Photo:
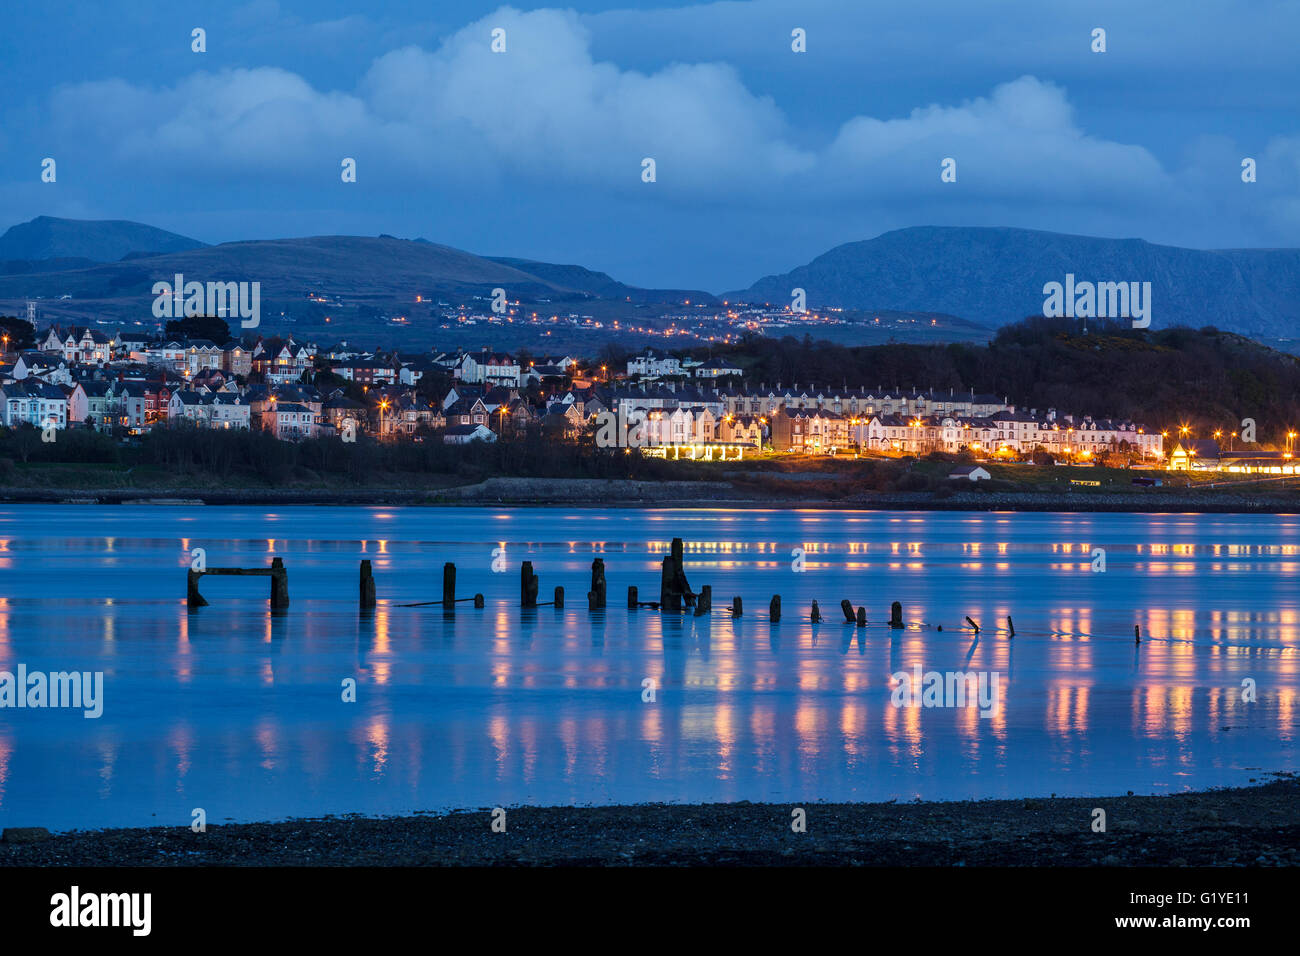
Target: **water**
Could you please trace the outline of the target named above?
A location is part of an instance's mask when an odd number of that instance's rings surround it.
[[[0,511],[0,670],[104,671],[104,716],[94,721],[76,710],[0,709],[0,826],[187,825],[197,807],[214,823],[350,812],[371,814],[521,804],[766,800],[783,802],[1165,792],[1237,784],[1296,766],[1300,521],[1296,516],[936,513],[733,510],[115,507],[19,507]],[[891,674],[921,669],[999,674],[1001,706],[986,719],[974,707],[898,708],[891,703]],[[656,600],[660,561],[674,535],[685,538],[691,586],[711,583],[717,608],[742,595],[745,616],[675,617],[625,609],[627,585]],[[204,577],[201,588],[212,606],[187,612],[184,575],[198,546],[211,566],[266,566],[278,555],[288,568],[291,608],[271,614],[268,578]],[[486,609],[394,606],[439,597],[445,560],[457,562],[460,595],[485,594]],[[546,601],[557,583],[566,587],[567,608],[519,609],[519,561],[532,560]],[[590,614],[585,597],[593,555],[606,560],[610,608]],[[373,561],[381,606],[369,616],[357,612],[358,559]],[[865,606],[872,624],[863,631],[841,624],[840,598]],[[891,600],[902,601],[907,630],[884,628]],[[782,594],[784,619],[773,627],[766,611],[772,593]],[[978,642],[959,627],[967,614],[985,628]],[[492,573],[493,549],[504,547],[508,572]],[[341,701],[344,679],[357,680],[357,702]],[[1093,572],[1093,548],[1105,549],[1106,572]],[[1244,679],[1255,680],[1257,700],[1242,702]],[[805,550],[805,571],[792,570],[793,548]],[[655,701],[642,701],[644,679],[656,681]],[[815,597],[828,623],[807,621]]]

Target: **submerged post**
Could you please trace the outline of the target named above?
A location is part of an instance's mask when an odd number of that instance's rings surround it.
[[[539,581],[533,572],[532,561],[523,561],[521,568],[521,607],[535,607],[537,603]]]
[[[966,616],[965,619],[968,624],[972,627],[977,635],[980,633],[980,626],[970,616]]]
[[[1135,645],[1140,645],[1141,641],[1140,630],[1140,625],[1135,625]]]
[[[742,616],[743,611],[742,600],[740,596],[735,596],[733,599],[733,604],[731,609],[733,618]]]
[[[377,603],[375,582],[370,559],[363,559],[360,563],[359,604],[361,609],[374,608]]]
[[[629,586],[627,599],[628,603],[628,609],[635,610],[638,606],[638,588],[635,586]]]
[[[289,596],[287,582],[287,572],[284,566],[282,558],[278,557],[273,559],[271,570],[271,587],[270,604],[273,609],[287,608],[289,604]]]
[[[591,589],[588,593],[589,610],[605,609],[606,605],[606,592],[605,567],[603,559],[597,558],[592,561],[591,576]]]
[[[454,563],[448,562],[443,565],[443,589],[442,602],[444,609],[454,610],[456,586],[456,568]]]
[[[562,586],[556,586],[554,590],[554,607],[563,609],[564,605],[564,590]]]
[[[904,628],[904,624],[902,614],[902,607],[900,602],[894,601],[891,606],[891,611],[890,628]]]
[[[1006,619],[1009,631],[1009,637],[1014,639],[1015,633],[1014,627],[1011,616],[1008,615]]]
[[[207,606],[208,602],[203,597],[199,591],[198,586],[198,582],[201,576],[200,572],[190,569],[187,573],[187,603],[189,607],[196,607]]]
[[[681,612],[682,607],[682,593],[676,589],[676,576],[674,560],[672,556],[665,556],[662,563],[661,574],[661,590],[660,607],[661,611]]]
[[[699,594],[695,609],[695,616],[702,616],[711,612],[711,585],[703,585]]]
[[[474,608],[484,608],[485,604],[484,596],[480,593],[476,593],[474,596]]]
[[[769,609],[771,623],[778,623],[781,615],[781,599],[779,594],[772,596]]]
[[[848,599],[843,599],[841,602],[841,608],[844,615],[846,623],[854,623],[855,619],[855,613],[851,603]]]
[[[860,628],[866,627],[867,623],[865,608],[864,606],[859,606],[856,613],[856,626]]]
[[[823,621],[819,608],[818,603],[815,599],[812,601],[811,612],[811,623],[820,623]]]

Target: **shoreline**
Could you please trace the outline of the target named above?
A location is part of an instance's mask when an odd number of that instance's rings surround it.
[[[810,803],[643,804],[627,806],[506,808],[506,832],[492,831],[492,808],[382,817],[334,816],[261,823],[210,825],[204,834],[183,826],[70,831],[19,842],[26,833],[0,839],[0,866],[718,866],[1295,866],[1300,857],[1300,774],[1262,772],[1256,785],[1154,796],[1062,797],[897,803]],[[806,833],[792,832],[792,808],[806,810]],[[1106,832],[1092,830],[1097,807],[1106,811]]]
[[[273,506],[286,505],[480,507],[484,506],[600,508],[634,508],[657,507],[697,509],[748,507],[781,510],[814,509],[856,511],[894,510],[915,511],[994,511],[1035,512],[1300,514],[1300,500],[1213,490],[1194,493],[1126,492],[1091,494],[1079,492],[954,491],[943,496],[930,492],[869,492],[834,498],[749,493],[725,481],[648,481],[625,479],[586,479],[491,478],[475,484],[436,488],[393,488],[321,489],[299,488],[0,488],[0,504],[125,505],[220,505]]]

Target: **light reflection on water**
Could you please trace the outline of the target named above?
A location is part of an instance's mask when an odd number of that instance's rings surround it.
[[[0,512],[0,669],[105,671],[105,716],[93,721],[71,711],[0,710],[0,825],[90,826],[188,822],[198,806],[215,822],[354,811],[371,813],[532,803],[929,798],[1144,792],[1241,783],[1261,770],[1295,769],[1300,519],[1293,516],[1094,515],[531,509],[22,507]],[[892,673],[921,669],[998,672],[1003,705],[988,719],[972,708],[895,708],[890,701]],[[675,534],[684,538],[691,585],[711,584],[716,608],[742,595],[746,616],[674,617],[624,607],[628,584],[655,600],[661,560]],[[284,558],[292,605],[282,614],[267,610],[268,578],[205,578],[200,587],[212,606],[187,613],[183,582],[192,547],[205,547],[209,565],[260,566]],[[396,606],[440,597],[443,561],[457,562],[459,595],[485,594],[485,609]],[[567,607],[520,610],[518,565],[532,560],[544,602],[563,584]],[[588,613],[585,597],[593,555],[606,560],[609,609]],[[381,605],[371,614],[357,612],[358,561],[371,559]],[[869,628],[841,624],[840,598],[868,608]],[[908,630],[882,628],[891,600],[902,601]],[[491,573],[493,548],[506,548],[508,573]],[[781,593],[783,621],[768,623],[767,601]],[[343,679],[357,679],[358,703],[341,702]],[[1106,573],[1092,573],[1093,548],[1106,549]],[[1256,681],[1258,700],[1242,703],[1242,679]],[[643,679],[656,681],[656,701],[642,702]],[[962,623],[967,614],[985,629],[976,641]],[[791,571],[794,548],[804,550],[804,573]],[[807,621],[815,597],[827,623]]]

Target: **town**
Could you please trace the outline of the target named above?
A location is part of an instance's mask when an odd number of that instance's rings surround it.
[[[382,441],[492,442],[533,429],[561,442],[590,439],[603,418],[637,425],[637,440],[615,442],[656,458],[729,461],[756,454],[895,457],[958,453],[976,460],[1050,462],[1293,474],[1288,434],[1288,451],[1234,450],[1221,437],[1195,439],[1185,427],[1169,447],[1169,434],[1132,421],[1094,417],[1076,410],[1020,408],[1007,396],[927,389],[749,381],[742,369],[721,361],[694,359],[650,350],[627,361],[624,369],[568,354],[534,356],[493,351],[386,351],[260,335],[216,341],[50,326],[13,351],[6,333],[0,375],[0,406],[7,429],[29,424],[54,440],[60,429],[91,429],[126,439],[160,427],[261,430],[285,441],[333,437],[354,442],[360,434]],[[979,479],[983,469],[967,469],[963,476]]]

